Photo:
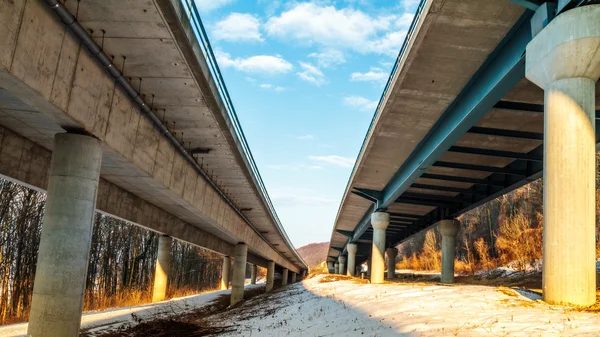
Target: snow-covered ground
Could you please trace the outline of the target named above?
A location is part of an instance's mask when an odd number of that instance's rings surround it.
[[[600,336],[600,315],[549,305],[537,300],[538,295],[493,287],[466,285],[447,286],[436,284],[414,283],[389,283],[380,285],[360,284],[351,280],[324,282],[328,276],[323,275],[287,287],[270,294],[259,296],[247,301],[241,306],[209,318],[213,326],[234,326],[237,330],[228,332],[226,336],[409,336]]]
[[[174,298],[167,301],[157,303],[113,309],[95,312],[89,312],[83,315],[81,327],[89,333],[104,331],[126,324],[130,325],[134,324],[138,321],[143,321],[151,319],[163,318],[183,314],[191,310],[203,307],[222,295],[230,294],[231,289],[178,298]],[[0,326],[0,337],[26,336],[27,323],[21,323],[4,326]],[[246,285],[247,289],[264,286],[265,285],[260,283],[255,285]]]

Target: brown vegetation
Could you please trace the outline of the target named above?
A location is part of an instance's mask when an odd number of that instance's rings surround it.
[[[93,229],[85,296],[84,310],[96,310],[108,308],[135,305],[150,302],[157,253],[158,237],[156,233],[118,219],[97,212]],[[4,180],[0,180],[0,324],[8,324],[27,320],[32,293],[45,199],[44,194]],[[217,288],[221,273],[222,257],[215,253],[174,240],[171,252],[170,284],[168,290],[168,297],[176,297],[195,294]]]
[[[319,265],[327,259],[328,248],[329,246],[329,242],[324,242],[320,243],[312,243],[299,248],[297,251],[308,265],[311,268],[315,267]]]
[[[542,181],[538,180],[516,190],[479,207],[461,216],[462,226],[457,238],[458,243],[456,267],[456,272],[471,275],[478,271],[488,271],[502,265],[509,265],[518,270],[527,270],[536,267],[542,256],[542,228],[543,222]],[[402,269],[425,270],[436,271],[440,270],[441,252],[441,235],[436,227],[421,233],[399,246],[400,259],[396,267]]]

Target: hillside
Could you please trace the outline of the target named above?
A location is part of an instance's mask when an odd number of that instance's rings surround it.
[[[329,242],[323,242],[321,243],[312,243],[297,249],[298,252],[309,266],[310,268],[317,266],[321,263],[326,260],[327,253]]]

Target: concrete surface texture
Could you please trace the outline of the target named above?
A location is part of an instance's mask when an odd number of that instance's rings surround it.
[[[347,245],[348,257],[348,263],[347,270],[348,268],[348,273],[351,277],[356,275],[356,268],[357,270],[356,262],[357,244],[353,243],[348,243]]]
[[[387,278],[392,280],[395,276],[395,272],[396,258],[398,253],[398,249],[394,248],[387,248],[386,250],[387,262],[387,267],[388,265],[387,272]]]
[[[442,259],[441,282],[444,283],[454,283],[454,266],[456,254],[456,237],[460,228],[460,221],[453,219],[448,219],[446,220],[442,220],[437,223],[438,228],[442,237]]]
[[[52,152],[54,134],[70,130],[79,130],[103,141],[102,179],[124,191],[119,196],[132,195],[141,202],[133,203],[130,199],[118,201],[127,207],[116,207],[117,213],[138,211],[144,205],[149,208],[155,207],[166,214],[163,221],[150,221],[153,213],[135,212],[133,221],[161,233],[229,255],[233,254],[235,243],[242,240],[248,244],[252,252],[248,259],[265,267],[269,259],[296,272],[305,267],[276,225],[255,185],[219,98],[211,88],[212,79],[202,72],[204,59],[189,25],[189,18],[183,14],[180,1],[161,0],[140,2],[107,1],[65,2],[67,9],[78,12],[78,20],[86,30],[104,31],[103,48],[106,55],[113,55],[120,69],[147,98],[153,97],[154,112],[179,138],[184,132],[186,147],[209,149],[199,160],[211,167],[212,175],[222,183],[217,187],[200,174],[195,163],[180,153],[175,146],[132,101],[61,22],[53,11],[42,1],[10,1],[1,3],[0,54],[0,125]],[[45,178],[30,178],[23,170],[33,170],[42,177],[47,175],[43,167],[0,167],[0,174],[19,181],[33,180],[37,189],[47,189]],[[235,195],[236,205],[218,190],[226,188]],[[178,226],[167,226],[164,222],[177,222]],[[274,245],[288,256],[284,256],[274,249]],[[242,214],[240,209],[250,210]]]
[[[232,284],[232,291],[230,300],[231,306],[243,300],[244,298],[244,289],[246,268],[248,247],[243,243],[238,243],[235,248],[235,253],[233,273]]]
[[[570,10],[558,16],[528,44],[526,58],[526,77],[545,90],[544,153],[544,185],[543,282],[544,300],[554,304],[590,305],[596,302],[596,253],[595,248],[596,206],[595,193],[596,181],[595,84],[600,76],[600,5],[590,5]]]
[[[152,302],[159,302],[165,300],[168,284],[168,279],[170,268],[172,238],[164,235],[159,237],[158,246],[158,250],[154,280],[152,298]]]
[[[371,216],[371,224],[373,228],[373,237],[371,259],[371,265],[369,269],[373,269],[370,276],[371,283],[376,284],[383,283],[384,279],[385,264],[384,263],[384,257],[386,241],[386,230],[389,224],[390,218],[389,213],[383,212],[374,212]]]
[[[257,272],[257,265],[253,264],[251,267],[251,284],[256,284]]]
[[[346,273],[346,256],[343,256],[343,255],[339,257],[339,269],[338,273],[341,275],[345,275]]]
[[[269,292],[273,289],[274,283],[274,273],[275,265],[273,261],[269,261],[267,269],[266,282],[265,292]]]
[[[229,288],[230,275],[229,277],[231,266],[231,259],[228,255],[223,258],[222,269],[220,284],[220,290],[224,290]]]
[[[102,156],[102,146],[100,141],[92,137],[75,134],[58,134],[55,140],[43,222],[43,230],[41,236],[29,320],[28,335],[35,337],[42,336],[77,336],[79,331],[85,284],[91,240],[96,197],[99,181]]]
[[[288,284],[288,276],[289,270],[284,268],[282,271],[282,278],[281,285],[284,286]]]

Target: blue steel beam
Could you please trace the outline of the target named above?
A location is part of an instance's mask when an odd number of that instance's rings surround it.
[[[436,123],[388,183],[383,190],[381,199],[377,204],[377,209],[386,209],[400,198],[402,194],[463,135],[471,128],[525,76],[525,50],[532,37],[530,26],[531,11],[526,11],[475,74],[454,101],[442,115]],[[370,215],[374,210],[372,206],[365,214],[357,226],[351,241],[359,240],[362,235],[370,225]]]

